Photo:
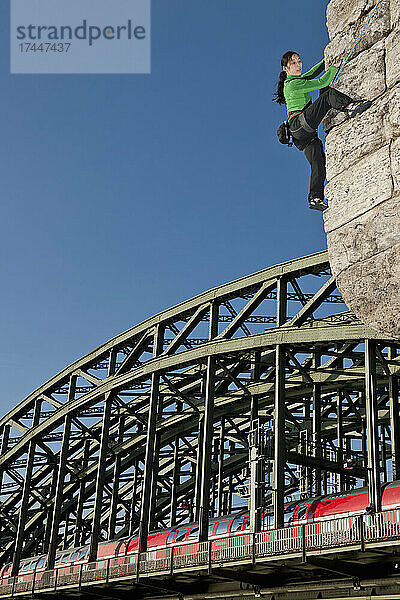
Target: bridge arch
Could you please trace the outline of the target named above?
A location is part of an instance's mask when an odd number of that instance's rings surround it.
[[[207,538],[208,518],[251,508],[253,529],[260,528],[261,510],[270,505],[277,527],[284,523],[284,502],[369,483],[371,501],[379,505],[380,479],[400,478],[397,378],[400,372],[399,340],[381,338],[347,310],[332,278],[326,251],[280,264],[210,290],[150,318],[93,350],[38,388],[0,420],[1,468],[0,545],[3,564],[14,560],[15,570],[21,558],[46,553],[52,563],[58,550],[88,545],[93,559],[102,540],[139,537],[142,551],[146,546],[148,532],[197,520],[200,525],[200,538]],[[255,436],[262,447],[264,465],[257,472],[257,483],[250,474],[249,451]]]

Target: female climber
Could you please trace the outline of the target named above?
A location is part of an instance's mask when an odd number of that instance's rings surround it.
[[[324,186],[326,175],[324,146],[318,135],[318,127],[328,111],[332,108],[347,113],[350,118],[362,113],[370,107],[373,102],[364,100],[357,101],[329,86],[338,71],[338,67],[332,65],[322,76],[318,77],[324,70],[324,59],[302,76],[302,62],[298,52],[288,51],[282,57],[281,62],[282,70],[274,100],[280,104],[286,104],[290,131],[295,146],[300,150],[304,151],[306,157],[311,166],[310,192],[308,197],[310,209],[323,211],[328,207],[324,200]],[[313,102],[310,93],[315,90],[320,90],[320,97]]]

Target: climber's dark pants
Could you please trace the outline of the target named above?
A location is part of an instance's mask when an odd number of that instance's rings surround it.
[[[326,165],[324,149],[322,141],[316,135],[304,150],[304,153],[311,167],[310,188],[309,199],[316,198],[324,199],[324,185],[326,177]]]
[[[324,199],[324,185],[326,177],[325,159],[325,155],[322,141],[318,137],[317,129],[323,119],[331,108],[338,110],[343,110],[353,101],[350,97],[340,92],[333,88],[328,87],[321,91],[320,97],[315,101],[304,109],[302,113],[308,126],[312,131],[307,131],[301,123],[299,119],[300,115],[293,117],[290,121],[290,129],[292,134],[294,145],[300,150],[304,151],[306,157],[311,166],[311,175],[309,199],[317,198]]]

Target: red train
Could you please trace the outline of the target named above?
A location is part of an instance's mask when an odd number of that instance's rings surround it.
[[[287,525],[294,525],[315,522],[348,516],[353,516],[365,513],[369,504],[369,500],[367,488],[359,488],[352,491],[315,498],[292,503],[285,511],[285,521]],[[177,547],[197,541],[199,528],[197,523],[191,523],[175,528],[152,533],[148,536],[148,551],[162,550],[171,546]],[[211,520],[209,527],[209,539],[226,538],[245,533],[249,530],[249,514],[242,513]],[[138,538],[133,538],[103,542],[99,544],[97,560],[104,560],[110,558],[123,558],[137,553],[138,547]],[[62,569],[88,563],[89,546],[61,551],[56,556],[55,569]],[[384,485],[382,493],[382,511],[400,508],[400,481],[396,481]],[[28,575],[45,571],[47,566],[47,556],[43,555],[22,560],[20,565],[19,576]],[[263,530],[271,529],[272,515],[268,511],[262,514],[262,524]],[[11,563],[0,568],[0,578],[5,579],[11,575]]]

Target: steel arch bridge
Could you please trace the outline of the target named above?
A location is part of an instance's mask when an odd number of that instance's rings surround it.
[[[0,551],[2,564],[13,561],[15,575],[22,558],[47,553],[51,569],[58,550],[90,545],[90,559],[95,560],[100,540],[139,536],[139,551],[146,551],[148,532],[196,520],[199,524],[199,541],[207,540],[209,518],[250,508],[252,530],[259,531],[262,510],[270,506],[275,528],[283,526],[285,502],[368,484],[371,504],[379,511],[381,481],[400,478],[400,448],[398,391],[400,368],[400,340],[381,339],[346,310],[330,272],[326,251],[276,265],[206,292],[152,317],[100,346],[59,373],[22,401],[0,421],[1,457]]]

